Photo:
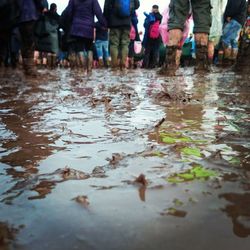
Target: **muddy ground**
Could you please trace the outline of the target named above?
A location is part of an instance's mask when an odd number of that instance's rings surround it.
[[[40,250],[49,249],[102,249],[138,250],[142,249],[173,250],[209,250],[213,249],[242,250],[250,249],[250,76],[237,74],[228,69],[215,69],[211,73],[203,75],[195,74],[190,68],[181,70],[177,77],[170,78],[157,75],[155,71],[135,70],[124,72],[115,72],[108,70],[97,70],[87,77],[78,72],[65,69],[58,69],[53,72],[45,70],[40,71],[42,76],[37,80],[25,79],[21,72],[1,69],[0,76],[0,249]]]

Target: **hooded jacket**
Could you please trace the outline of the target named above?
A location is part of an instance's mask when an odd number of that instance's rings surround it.
[[[246,19],[246,17],[247,5],[246,0],[228,0],[228,1],[225,12],[224,17],[224,21],[226,22],[228,17],[229,17],[235,20],[243,26]]]
[[[115,9],[114,2],[116,0],[105,0],[104,9],[104,15],[108,23],[108,27],[111,28],[120,28],[125,27],[130,29],[132,15],[134,13],[132,12],[130,17],[125,17],[127,18],[117,16]],[[130,0],[133,2],[131,3],[134,10],[138,9],[140,7],[140,3],[139,0]]]
[[[102,13],[101,7],[100,6],[97,0],[70,0],[68,6],[68,10],[70,14],[72,21],[71,27],[70,30],[70,35],[75,36],[82,37],[90,39],[93,39],[94,35],[94,28],[95,24],[94,20],[95,16],[96,16],[101,25],[105,27],[106,25],[106,21]]]

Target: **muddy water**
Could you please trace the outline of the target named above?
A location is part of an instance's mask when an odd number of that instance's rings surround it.
[[[37,80],[26,80],[20,72],[1,71],[0,116],[0,249],[7,249],[159,249],[229,249],[245,250],[250,248],[250,110],[249,101],[250,87],[249,76],[236,74],[230,71],[215,71],[206,75],[194,75],[191,68],[182,72],[175,78],[160,77],[153,71],[138,70],[119,73],[106,70],[94,71],[92,75],[87,77],[69,70],[57,70],[53,73],[41,70],[42,77]],[[204,177],[197,174],[190,175],[195,166],[214,173]],[[140,174],[145,174],[145,179],[140,183],[135,181]]]

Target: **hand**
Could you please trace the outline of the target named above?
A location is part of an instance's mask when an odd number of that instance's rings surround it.
[[[42,10],[42,13],[48,12],[48,10],[49,9],[45,8]]]

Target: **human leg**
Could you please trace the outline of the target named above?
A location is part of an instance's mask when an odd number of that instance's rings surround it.
[[[111,60],[112,68],[114,68],[118,67],[118,58],[119,52],[120,34],[120,29],[115,28],[111,28],[110,33],[110,46]]]

